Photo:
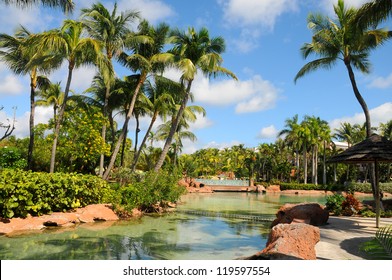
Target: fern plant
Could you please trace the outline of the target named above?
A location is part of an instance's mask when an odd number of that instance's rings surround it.
[[[370,241],[364,243],[360,246],[360,250],[366,253],[371,259],[384,260],[392,260],[392,225],[388,225],[390,226],[379,228],[376,233],[375,238]]]

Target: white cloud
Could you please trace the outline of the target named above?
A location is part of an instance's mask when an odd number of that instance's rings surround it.
[[[374,78],[372,82],[369,85],[370,88],[373,88],[384,89],[392,87],[392,72],[390,75],[384,78],[385,77],[380,77]]]
[[[207,149],[210,148],[215,148],[220,149],[229,148],[233,146],[242,144],[244,144],[238,141],[234,140],[230,142],[223,142],[219,143],[214,141],[207,143],[203,148]]]
[[[270,126],[262,128],[258,135],[258,138],[263,139],[269,139],[276,138],[278,134],[279,131],[276,129],[274,125],[270,125]]]
[[[391,120],[392,112],[392,102],[388,102],[370,110],[370,115],[372,126],[377,127],[378,127],[380,123],[385,123],[390,120]],[[365,117],[363,113],[361,112],[362,113],[357,113],[353,116],[344,117],[333,120],[329,122],[330,127],[333,132],[335,128],[339,128],[341,123],[347,122],[353,124],[358,124],[362,125],[365,121]]]
[[[296,11],[298,7],[298,1],[294,0],[262,0],[264,1],[256,0],[232,0],[226,1],[220,0],[219,2],[223,7],[225,20],[234,25],[247,26],[260,26],[272,29],[278,17],[284,13]]]
[[[203,116],[202,114],[196,113],[197,118],[195,122],[194,123],[190,123],[190,127],[189,130],[191,131],[198,130],[209,127],[213,125],[213,123],[209,118],[208,120],[207,116]]]
[[[15,129],[12,135],[17,137],[18,138],[23,138],[28,137],[29,133],[29,124],[30,112],[26,111],[22,115],[16,116],[15,123]],[[53,117],[53,112],[52,108],[48,107],[36,107],[35,114],[35,125],[36,125],[40,123],[46,123],[50,120],[49,119]],[[4,112],[0,111],[0,119],[3,120],[9,119],[12,124],[12,122],[13,116],[8,115]]]
[[[330,14],[334,14],[333,6],[337,4],[338,2],[338,0],[322,0],[320,3],[321,8],[326,11]],[[346,7],[354,7],[358,8],[362,5],[367,2],[369,2],[369,0],[345,0],[344,2]]]
[[[79,94],[81,93],[91,86],[92,79],[96,74],[97,69],[93,67],[79,67],[81,68],[74,69],[72,74],[71,87],[69,88]],[[66,84],[68,76],[68,66],[65,62],[60,70],[56,71],[52,74],[51,74],[49,78],[53,83],[57,82],[61,82],[61,86],[64,91]]]
[[[140,12],[142,17],[153,23],[156,23],[175,14],[173,10],[169,5],[162,1],[158,0],[120,0],[118,3],[118,11],[129,10],[135,10]]]
[[[235,111],[238,113],[256,112],[269,109],[274,107],[279,95],[280,90],[275,87],[271,82],[262,79],[262,77],[258,75],[254,75],[251,79],[243,81],[228,80],[214,81],[213,82],[204,77],[198,77],[195,81],[192,91],[195,95],[195,100],[199,102],[203,102],[208,104],[221,106],[237,104]]]
[[[24,88],[22,85],[23,82],[17,77],[14,75],[10,74],[5,76],[0,76],[0,96],[4,96],[17,95],[22,94],[24,90]]]

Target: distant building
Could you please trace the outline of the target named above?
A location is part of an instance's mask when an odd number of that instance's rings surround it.
[[[349,147],[348,143],[344,142],[334,141],[332,141],[332,145],[335,145],[337,150],[345,150]]]

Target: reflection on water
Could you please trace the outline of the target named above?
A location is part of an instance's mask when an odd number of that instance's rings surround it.
[[[131,260],[144,259],[232,259],[250,255],[264,248],[269,229],[269,223],[219,217],[207,217],[191,215],[180,213],[172,213],[162,216],[146,216],[138,220],[111,222],[99,222],[92,224],[83,224],[70,228],[50,229],[39,232],[27,233],[17,235],[0,237],[0,259],[82,259],[86,260],[97,259],[109,260],[116,259],[127,259]],[[291,196],[261,195],[241,193],[221,193],[215,194],[188,195],[183,197],[178,207],[181,210],[205,210],[226,213],[243,213],[251,215],[273,214],[283,203],[290,202],[294,203],[307,201],[324,203],[325,197],[309,197]]]

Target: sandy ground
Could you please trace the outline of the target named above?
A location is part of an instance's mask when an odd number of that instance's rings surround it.
[[[316,254],[318,259],[323,260],[357,260],[368,259],[365,253],[361,252],[359,249],[360,244],[370,240],[374,237],[377,230],[375,218],[351,217],[335,217],[331,216],[328,221],[328,225],[320,226],[320,240],[316,245]],[[392,225],[392,218],[380,218],[380,227]]]

